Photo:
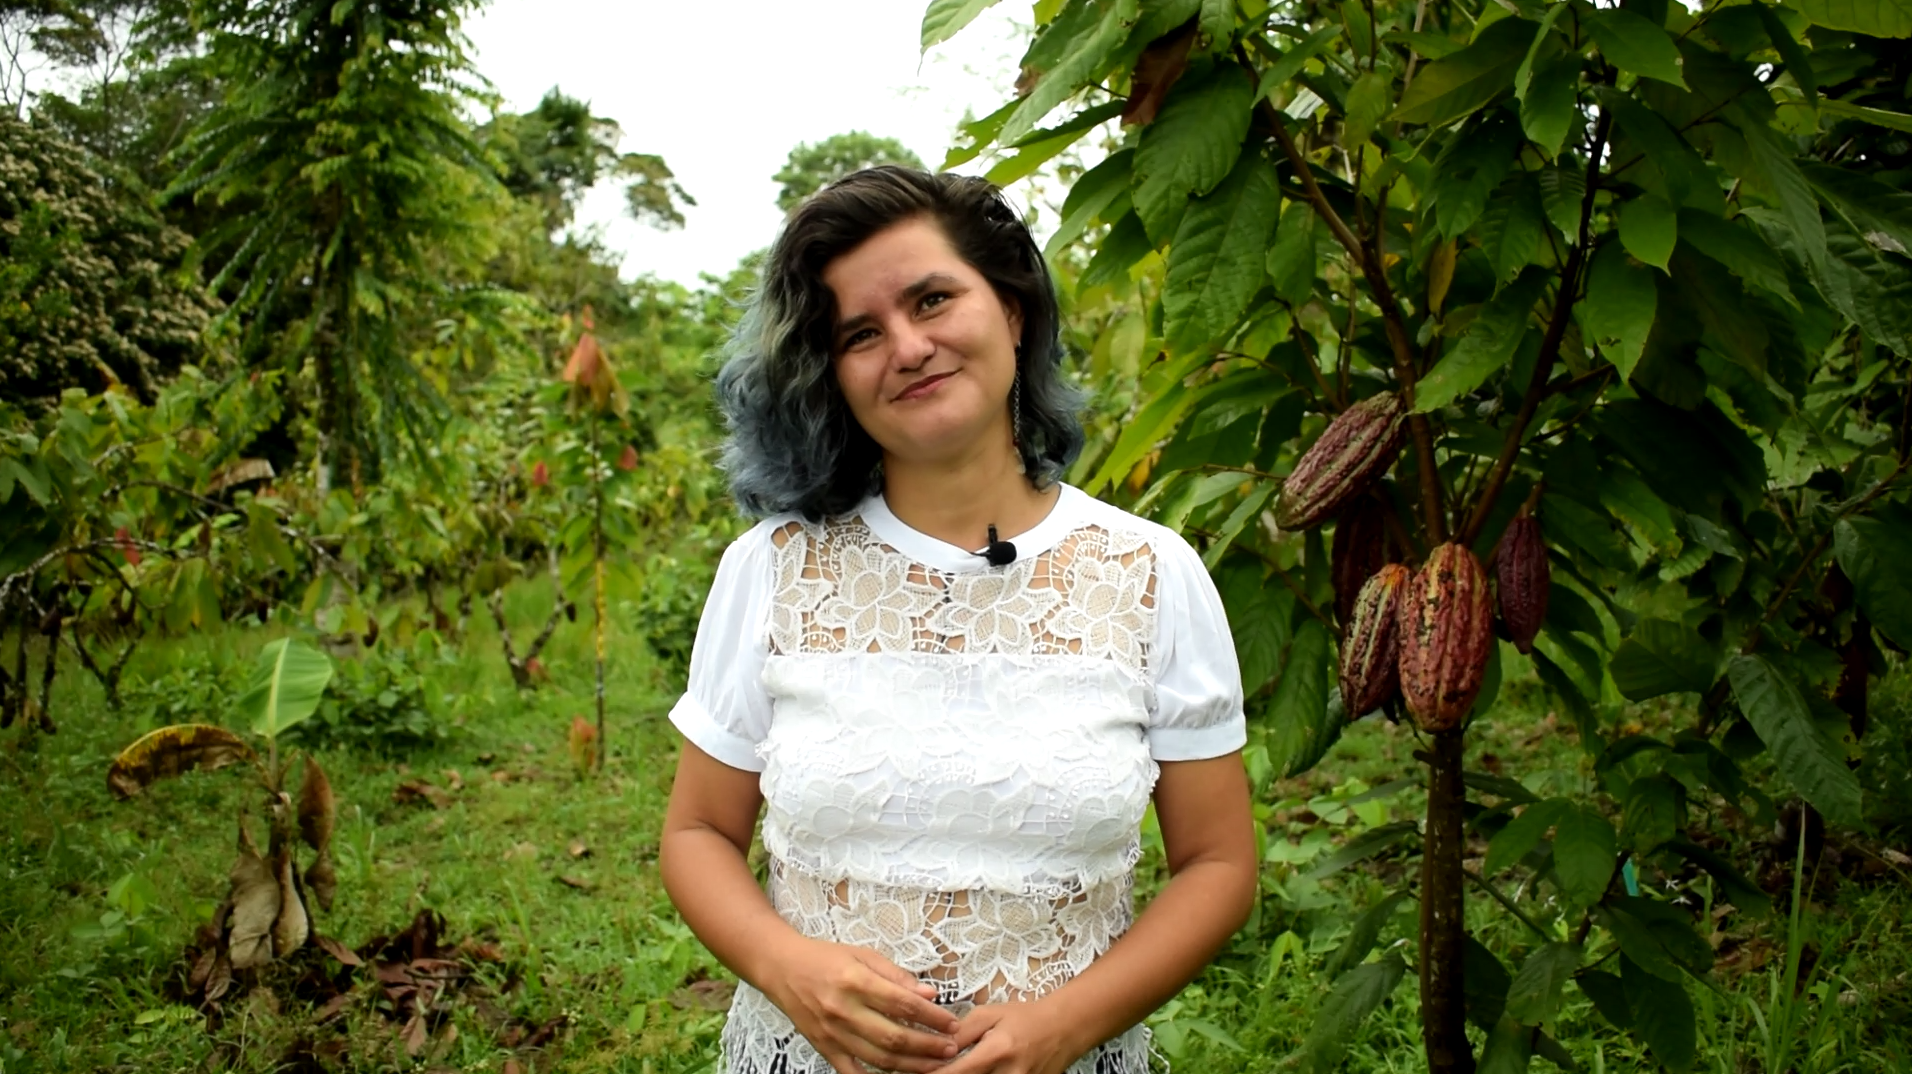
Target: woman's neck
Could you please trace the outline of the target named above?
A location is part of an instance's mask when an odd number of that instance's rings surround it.
[[[1014,452],[993,452],[984,456],[943,463],[910,462],[886,455],[884,462],[884,499],[892,514],[912,529],[964,549],[981,549],[987,540],[989,527],[994,524],[1005,541],[1034,527],[1046,517],[1059,496],[1060,486],[1052,485],[1039,491],[1017,467]]]

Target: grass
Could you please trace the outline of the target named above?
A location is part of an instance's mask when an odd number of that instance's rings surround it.
[[[114,752],[149,727],[156,701],[179,707],[182,684],[218,680],[217,668],[246,664],[271,631],[240,626],[147,648],[136,671],[144,680],[166,678],[172,695],[109,712],[88,680],[68,674],[56,694],[57,737],[7,739],[0,765],[0,1072],[241,1070],[602,1071],[657,1074],[711,1070],[722,1013],[705,1007],[704,977],[725,977],[675,915],[658,882],[654,855],[677,742],[663,715],[675,695],[639,638],[616,633],[608,684],[611,744],[602,776],[578,775],[565,745],[570,718],[592,712],[588,615],[559,631],[546,655],[550,683],[523,696],[512,688],[489,623],[475,617],[468,640],[428,665],[448,737],[400,756],[321,748],[339,800],[339,902],[316,928],[353,946],[403,927],[423,907],[443,913],[451,936],[495,943],[503,961],[485,967],[490,999],[456,1003],[414,1058],[377,1004],[364,1002],[317,1029],[293,968],[266,972],[250,997],[229,1002],[216,1029],[179,1001],[183,948],[224,895],[237,815],[257,805],[258,788],[234,770],[190,775],[124,804],[108,796],[103,773]],[[1301,1044],[1327,991],[1319,969],[1346,938],[1350,917],[1411,877],[1386,857],[1315,883],[1300,872],[1354,832],[1419,815],[1419,788],[1369,795],[1415,773],[1413,733],[1373,720],[1352,729],[1313,773],[1264,785],[1257,801],[1267,840],[1266,898],[1250,925],[1204,975],[1153,1019],[1158,1044],[1179,1071],[1278,1071]],[[1912,1069],[1908,892],[1901,886],[1802,879],[1769,921],[1721,920],[1716,988],[1692,989],[1699,1012],[1699,1070],[1713,1074],[1870,1072]],[[1530,684],[1510,680],[1492,723],[1472,736],[1469,767],[1503,771],[1542,793],[1587,791],[1591,778],[1569,725],[1550,715]],[[1410,979],[1368,1022],[1342,1068],[1354,1071],[1422,1071],[1416,992]],[[1657,1069],[1631,1037],[1612,1029],[1571,986],[1551,1031],[1588,1072]],[[1496,952],[1522,954],[1539,940],[1489,899],[1472,897],[1470,926]],[[500,1017],[535,1026],[563,1018],[555,1041],[533,1052],[503,1047]],[[538,620],[549,596],[528,583],[509,602],[514,623]],[[1378,950],[1399,946],[1413,962],[1411,902],[1383,932]],[[422,779],[447,790],[444,807],[393,798],[401,784]],[[1141,867],[1144,894],[1163,881],[1158,844]],[[1629,713],[1650,728],[1681,718],[1666,706]],[[1509,898],[1533,896],[1502,877]]]

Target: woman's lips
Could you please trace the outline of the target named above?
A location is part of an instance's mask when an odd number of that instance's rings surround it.
[[[912,384],[896,397],[897,402],[918,398],[932,391],[942,382],[954,373],[942,373],[926,377]]]

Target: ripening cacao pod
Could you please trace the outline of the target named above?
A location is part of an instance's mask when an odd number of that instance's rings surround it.
[[[1397,393],[1385,392],[1355,404],[1333,420],[1284,481],[1276,508],[1276,524],[1286,530],[1308,529],[1318,525],[1368,489],[1392,464],[1402,444],[1405,407]]]
[[[1477,558],[1465,546],[1450,542],[1436,547],[1410,583],[1407,596],[1400,604],[1399,675],[1402,695],[1419,728],[1430,733],[1456,728],[1471,708],[1481,688],[1492,644],[1492,608],[1487,577]]]
[[[1335,599],[1336,622],[1345,632],[1357,597],[1363,586],[1388,560],[1384,505],[1371,496],[1362,496],[1350,505],[1337,520],[1331,546],[1331,577]]]
[[[1522,515],[1511,522],[1503,535],[1495,553],[1497,592],[1501,617],[1508,629],[1511,641],[1522,654],[1529,653],[1545,619],[1550,588],[1550,570],[1547,552],[1538,521],[1530,515]]]
[[[1343,705],[1350,719],[1356,719],[1379,708],[1398,691],[1398,654],[1400,631],[1401,607],[1411,587],[1412,573],[1402,564],[1387,564],[1361,586],[1342,641],[1339,677]]]

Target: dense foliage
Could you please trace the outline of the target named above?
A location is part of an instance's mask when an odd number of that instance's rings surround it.
[[[1251,757],[1263,777],[1303,772],[1329,751],[1348,722],[1335,668],[1351,594],[1335,590],[1342,562],[1318,523],[1291,508],[1297,497],[1353,504],[1327,526],[1339,549],[1363,541],[1377,559],[1340,584],[1358,586],[1380,562],[1489,562],[1516,515],[1537,515],[1552,579],[1543,628],[1529,651],[1441,639],[1463,582],[1431,582],[1408,598],[1434,648],[1401,661],[1402,688],[1478,682],[1473,734],[1493,711],[1503,680],[1536,676],[1570,717],[1595,778],[1554,795],[1462,765],[1469,731],[1428,719],[1426,823],[1376,830],[1303,878],[1312,883],[1367,858],[1421,854],[1419,875],[1353,922],[1303,1060],[1322,1070],[1342,1055],[1359,1022],[1417,969],[1427,1061],[1434,1070],[1519,1069],[1536,1053],[1571,1067],[1547,1031],[1569,981],[1665,1064],[1690,1067],[1696,1054],[1692,990],[1712,967],[1711,925],[1689,909],[1701,903],[1756,915],[1769,898],[1718,848],[1721,829],[1772,824],[1772,791],[1803,797],[1808,822],[1790,825],[1802,854],[1816,856],[1819,817],[1850,830],[1893,819],[1870,814],[1849,762],[1866,750],[1867,687],[1912,641],[1906,525],[1909,401],[1912,401],[1912,200],[1903,9],[1893,4],[1051,2],[1040,4],[1017,98],[969,125],[969,157],[991,146],[1001,171],[1034,154],[1052,155],[1119,116],[1104,159],[1072,185],[1050,251],[1090,255],[1070,288],[1104,401],[1120,409],[1076,476],[1198,539],[1223,590],[1257,721]],[[1341,423],[1321,441],[1342,462],[1296,464],[1337,415],[1366,428],[1360,402],[1395,392],[1409,407],[1403,452],[1377,427],[1371,439]],[[1466,886],[1532,926],[1524,948],[1490,952],[1464,930]],[[1699,703],[1671,735],[1653,736],[1626,725],[1624,706],[1670,694]],[[988,4],[936,0],[923,22],[926,48],[958,31]],[[1394,912],[1419,902],[1419,952],[1385,943]],[[1350,541],[1355,515],[1379,509],[1384,526]],[[1490,847],[1477,869],[1463,865],[1470,839]]]

